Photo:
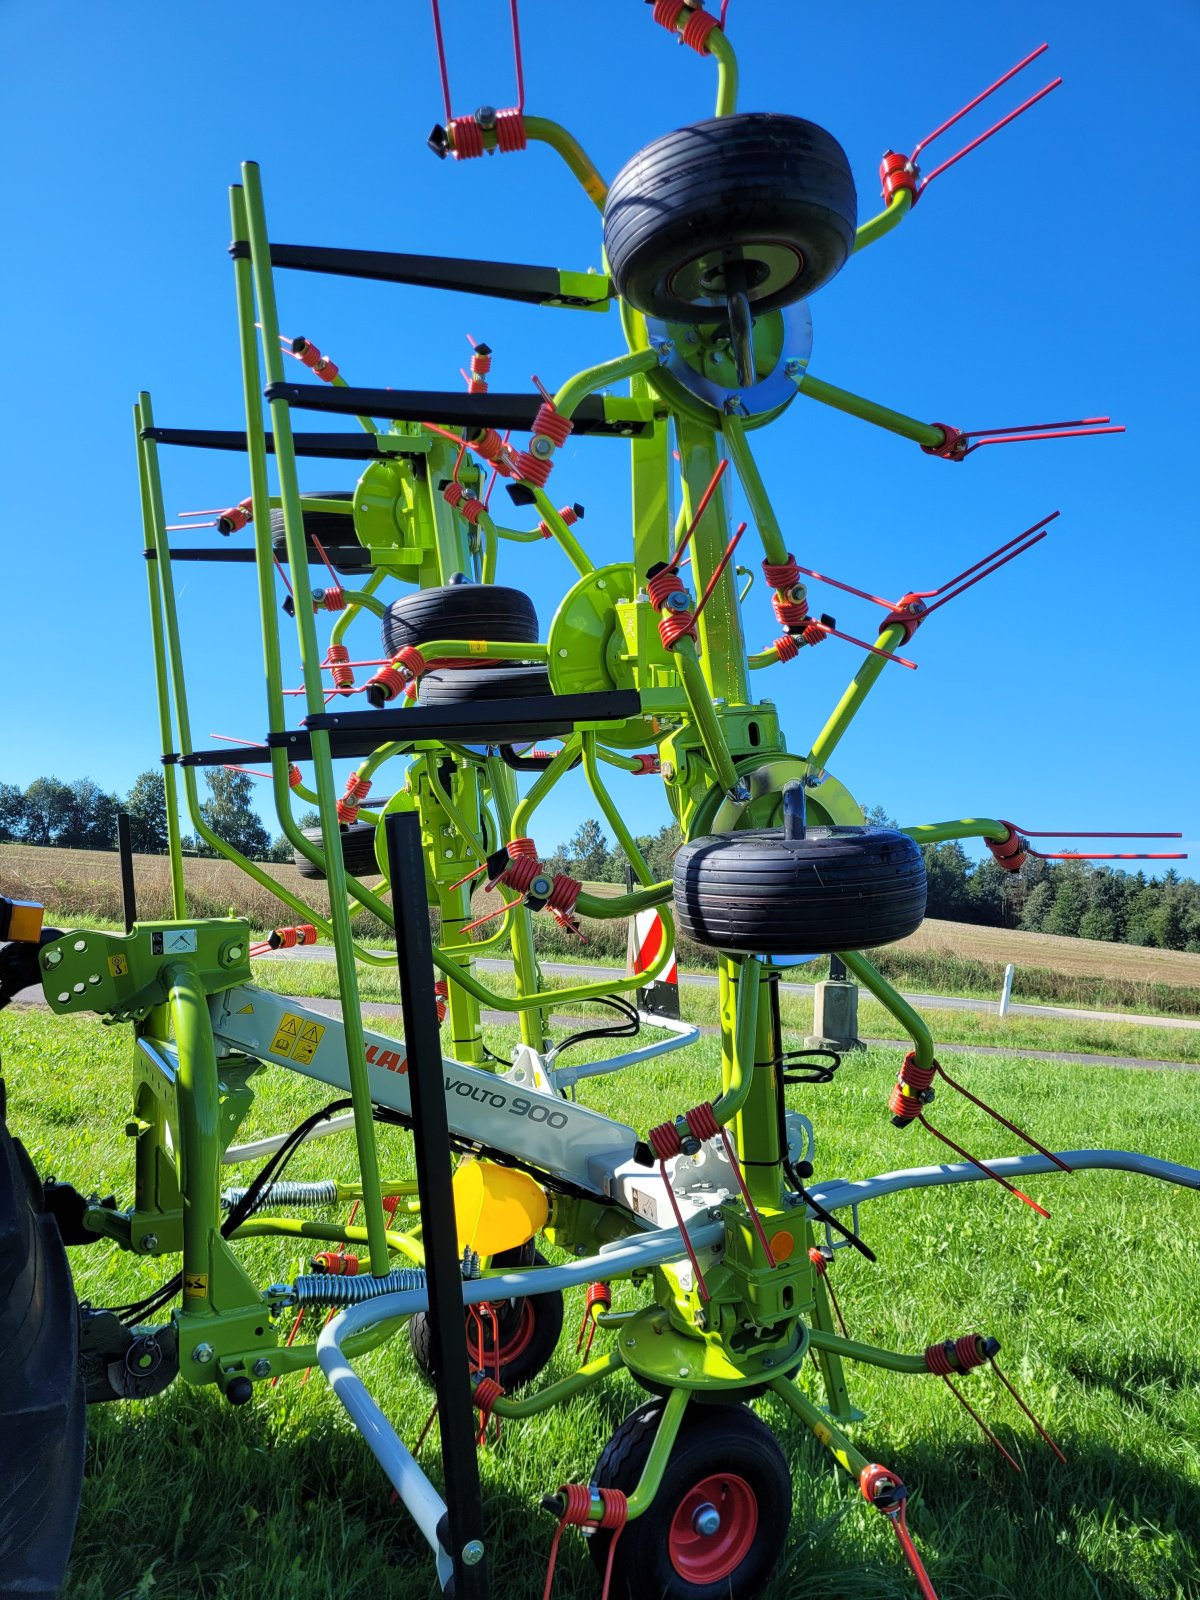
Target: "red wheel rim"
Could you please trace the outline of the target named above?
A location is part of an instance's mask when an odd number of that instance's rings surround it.
[[[493,1353],[490,1320],[472,1321],[468,1328],[468,1349],[471,1359],[480,1366],[498,1364],[502,1368],[512,1363],[524,1353],[532,1341],[536,1320],[536,1314],[532,1301],[527,1298],[521,1300],[517,1323],[510,1333],[500,1332],[498,1353]],[[503,1315],[503,1308],[497,1307],[498,1314]]]
[[[694,1485],[681,1501],[671,1521],[668,1536],[668,1552],[675,1571],[684,1580],[698,1585],[717,1583],[729,1577],[745,1559],[754,1543],[758,1522],[757,1499],[750,1485],[736,1474],[712,1474]],[[702,1531],[705,1523],[715,1513],[720,1523],[713,1532]]]

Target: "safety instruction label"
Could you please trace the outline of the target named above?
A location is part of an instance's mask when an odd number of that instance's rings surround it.
[[[127,975],[129,970],[127,957],[120,954],[114,954],[107,957],[107,967],[111,976],[118,977]]]
[[[203,1297],[207,1294],[208,1278],[207,1274],[193,1273],[184,1273],[183,1278],[183,1292],[185,1296],[196,1297]]]
[[[270,1047],[272,1054],[289,1058],[299,1065],[307,1065],[312,1061],[326,1029],[324,1025],[309,1021],[296,1014],[285,1012],[280,1021]]]
[[[488,645],[486,641],[476,640],[468,641],[469,653],[476,655],[485,655],[488,649]]]
[[[171,929],[151,932],[151,949],[153,955],[195,953],[197,949],[197,929]]]

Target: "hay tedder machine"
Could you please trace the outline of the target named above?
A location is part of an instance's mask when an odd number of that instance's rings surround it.
[[[875,1259],[859,1213],[876,1196],[979,1179],[1018,1195],[1030,1175],[1117,1168],[1200,1188],[1200,1172],[1132,1151],[1045,1149],[995,1113],[1028,1152],[982,1161],[951,1140],[952,1110],[929,1121],[934,1088],[967,1092],[940,1067],[929,1027],[862,952],[910,935],[926,910],[923,843],[973,838],[1015,872],[1032,849],[1024,829],[987,816],[895,828],[871,825],[829,763],[880,674],[908,672],[919,633],[940,607],[1047,536],[1055,511],[940,586],[885,601],[803,564],[825,559],[775,511],[752,448],[761,427],[798,428],[813,401],[913,441],[915,471],[957,470],[981,446],[1121,431],[1104,417],[976,432],[905,416],[811,373],[811,297],[904,222],[935,177],[1058,84],[1057,79],[936,166],[925,149],[1042,53],[1043,45],[911,151],[884,155],[881,210],[861,221],[855,182],[837,139],[799,116],[737,110],[737,62],[720,17],[691,0],[655,0],[652,18],[716,70],[716,115],[661,134],[607,183],[564,127],[526,112],[514,0],[518,104],[454,115],[435,5],[446,115],[429,142],[441,158],[512,157],[537,141],[561,156],[597,213],[595,265],[579,270],[273,241],[256,164],[229,193],[245,432],[164,426],[143,392],[134,413],[175,915],[115,932],[42,929],[36,908],[10,906],[2,973],[8,991],[38,980],[54,1014],[96,1013],[131,1030],[132,1203],[41,1180],[8,1133],[0,1150],[0,1350],[21,1352],[30,1392],[0,1405],[0,1443],[40,1513],[0,1521],[20,1593],[54,1593],[64,1570],[82,1479],[84,1402],[149,1397],[179,1379],[244,1404],[260,1384],[319,1367],[428,1543],[442,1592],[467,1600],[489,1592],[477,1457],[478,1417],[529,1418],[626,1372],[647,1392],[596,1462],[565,1461],[542,1501],[559,1526],[583,1531],[604,1593],[646,1600],[747,1600],[763,1591],[790,1537],[790,1468],[756,1401],[812,1432],[892,1527],[921,1594],[935,1594],[909,1523],[900,1465],[875,1462],[846,1378],[852,1362],[960,1385],[999,1354],[988,1334],[932,1328],[929,1348],[902,1354],[849,1339],[836,1321],[829,1267],[846,1248]],[[524,392],[493,389],[491,348],[474,343],[464,390],[355,387],[310,338],[280,336],[274,276],[286,270],[514,300],[560,318],[608,312],[612,358]],[[838,1064],[790,1045],[780,1020],[780,968],[835,954],[912,1040],[884,1115],[937,1132],[955,1160],[869,1177],[821,1182],[810,1121],[784,1099]],[[258,589],[265,697],[260,743],[196,748],[175,571],[185,561],[224,563]],[[587,1081],[694,1043],[697,1028],[645,1015],[627,999],[670,961],[675,927],[717,954],[722,1075],[709,1101],[663,1105],[657,1126],[630,1126],[586,1105]],[[328,911],[240,854],[204,818],[202,768],[261,767],[301,879],[325,881]],[[626,891],[606,896],[545,865],[534,838],[541,803],[578,765],[633,874]],[[646,971],[549,989],[534,948],[535,920],[625,919],[655,910],[663,936]],[[189,917],[180,843],[183,813],[199,838],[286,904],[291,920],[256,945],[246,920]],[[400,1333],[437,1392],[443,1463],[438,1487],[418,1464],[415,1439],[373,1399],[354,1363]],[[586,437],[588,450],[630,452],[630,536],[593,557],[560,453]],[[216,529],[212,544],[181,545],[165,514],[159,457],[177,446],[212,451],[241,497],[182,526]],[[63,1248],[100,1243],[169,1262],[171,1276],[135,1304],[78,1308]],[[857,654],[848,686],[801,753],[786,749],[778,703],[817,647]],[[548,1015],[611,997],[629,1026],[655,1023],[656,1041],[596,1061],[571,1061],[549,1039]],[[335,954],[341,1009],[333,1015],[255,984],[255,959],[320,938]],[[267,1066],[326,1085],[330,1102],[285,1135],[236,1143]],[[657,778],[683,838],[669,880],[656,882],[625,820],[621,784]],[[499,572],[504,544],[548,539],[574,574],[548,624]],[[358,1182],[285,1180],[286,1163],[304,1142],[338,1132],[357,1144]],[[267,1236],[321,1248],[291,1281],[254,1281],[238,1243]],[[859,641],[811,606],[807,578],[881,605],[877,635]],[[398,965],[404,1035],[365,1027],[357,974]],[[571,1376],[538,1383],[563,1331],[563,1292],[585,1286],[588,1345]],[[756,578],[770,593],[778,637],[748,650],[740,602]],[[412,1129],[416,1181],[381,1170],[377,1124]],[[520,1034],[508,1060],[484,1046],[483,1008],[509,1014]],[[396,954],[371,949],[355,922],[364,909],[396,932]],[[301,494],[297,462],[328,460],[337,490]],[[491,988],[476,963],[485,952],[511,957],[511,984]],[[333,1311],[316,1338],[287,1338],[308,1306]],[[351,1224],[286,1215],[356,1199]],[[297,429],[296,413],[357,420],[361,431]],[[223,1164],[261,1161],[248,1185],[222,1186]],[[295,630],[303,685],[287,688],[285,638]],[[615,1281],[637,1289],[626,1309],[612,1308]],[[298,806],[316,807],[321,826],[301,829]],[[748,518],[732,528],[735,487]]]

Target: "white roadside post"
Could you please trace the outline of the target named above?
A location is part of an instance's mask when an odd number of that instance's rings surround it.
[[[999,1006],[998,1014],[1002,1017],[1007,1015],[1011,998],[1015,969],[1015,963],[1010,963],[1006,965]]]

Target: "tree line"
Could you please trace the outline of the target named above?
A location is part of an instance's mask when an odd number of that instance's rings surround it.
[[[1049,862],[1030,856],[1018,874],[1006,873],[990,856],[973,862],[959,842],[923,846],[928,882],[927,915],[940,919],[1200,953],[1200,884],[1171,870],[1159,878],[1076,862]],[[0,841],[66,848],[111,850],[115,844],[117,812],[127,812],[136,853],[165,853],[167,846],[166,812],[161,772],[150,768],[137,776],[126,796],[106,792],[87,777],[68,783],[53,777],[40,777],[24,788],[0,780]],[[205,770],[207,794],[200,813],[211,830],[251,860],[291,861],[293,848],[281,834],[272,839],[253,806],[253,784],[248,774],[220,768]],[[625,882],[627,862],[623,851],[611,844],[599,820],[589,817],[546,861],[547,866],[587,881]],[[657,882],[669,877],[681,834],[675,822],[634,839]],[[204,857],[217,854],[202,838],[184,837],[184,851]],[[896,825],[878,806],[866,814],[872,823]],[[318,825],[315,811],[298,817],[301,828]]]

